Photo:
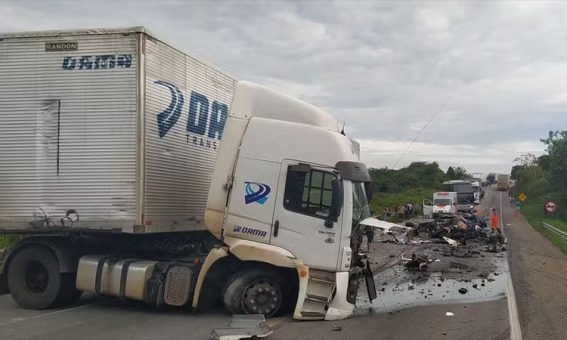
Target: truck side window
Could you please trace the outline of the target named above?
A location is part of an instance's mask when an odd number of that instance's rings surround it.
[[[336,179],[336,175],[332,173],[312,169],[308,172],[300,171],[295,171],[289,168],[287,174],[286,184],[284,196],[284,208],[288,210],[315,217],[324,219],[328,217],[330,208],[332,204],[332,181]]]

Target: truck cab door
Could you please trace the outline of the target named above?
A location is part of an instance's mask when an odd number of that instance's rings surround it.
[[[423,202],[423,216],[426,217],[432,217],[433,213],[433,205],[432,201],[428,199],[424,199]]]
[[[319,269],[333,271],[337,269],[342,227],[342,214],[341,210],[343,198],[342,181],[338,173],[334,169],[312,166],[293,161],[284,160],[281,166],[272,227],[272,235],[270,243],[288,250],[307,265]],[[339,202],[341,206],[338,211],[333,211]]]

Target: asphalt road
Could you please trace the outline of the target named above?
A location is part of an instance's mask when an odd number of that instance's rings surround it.
[[[511,338],[511,326],[519,328],[519,324],[514,319],[516,304],[514,298],[509,295],[510,279],[506,251],[491,259],[496,262],[498,275],[499,286],[497,291],[488,296],[474,295],[477,289],[470,289],[466,295],[457,294],[454,298],[435,296],[426,299],[418,293],[419,287],[408,292],[407,285],[405,290],[397,294],[397,302],[389,296],[379,295],[373,304],[376,308],[371,308],[369,314],[334,322],[295,322],[286,320],[278,325],[270,339],[318,339],[332,340],[346,339],[350,340],[387,339],[395,340],[416,339],[461,339],[498,340]],[[481,210],[486,214],[489,208],[495,206],[498,210],[500,199],[500,192],[490,189],[481,204]],[[455,291],[460,287],[472,283],[455,280],[455,286],[449,285],[448,292]],[[482,266],[482,261],[488,258],[469,259],[473,264]],[[375,281],[380,282],[385,272],[375,272]],[[374,248],[385,247],[389,245],[377,243]],[[447,279],[442,283],[443,288],[447,287]],[[389,305],[379,300],[389,300]],[[452,317],[446,314],[453,313]],[[458,259],[464,261],[468,259]]]
[[[66,308],[46,311],[32,311],[19,308],[8,295],[0,296],[0,339],[209,339],[212,328],[229,326],[230,316],[220,309],[197,314],[181,309],[157,310],[136,302],[125,302],[115,299],[84,297],[75,305]],[[269,321],[275,332],[268,339],[380,339],[509,339],[511,332],[510,316],[514,314],[516,303],[507,296],[488,301],[469,300],[432,302],[416,307],[402,307],[388,311],[372,309],[364,315],[336,322],[297,322],[287,318],[277,318]],[[542,236],[527,225],[521,216],[512,216],[511,208],[503,203],[503,219],[510,241],[510,262],[524,339],[565,339],[567,324],[567,288],[567,257]],[[493,206],[498,208],[501,194],[491,189],[483,202],[483,209]],[[447,312],[454,314],[448,317]]]
[[[44,311],[38,311],[26,310],[18,307],[9,295],[0,296],[0,339],[122,339],[210,339],[210,333],[213,327],[227,327],[230,321],[230,316],[221,311],[214,311],[209,313],[193,314],[189,311],[177,309],[165,310],[156,310],[141,303],[133,302],[123,302],[116,299],[109,299],[89,297],[82,298],[78,304],[66,308]]]

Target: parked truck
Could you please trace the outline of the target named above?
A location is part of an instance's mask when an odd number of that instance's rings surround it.
[[[444,191],[457,193],[457,211],[460,212],[470,213],[474,212],[475,208],[475,204],[474,189],[469,181],[461,180],[451,180],[443,183],[442,187]]]
[[[434,218],[442,216],[451,216],[456,214],[458,209],[458,201],[456,192],[434,192],[433,196],[432,215]]]
[[[509,175],[502,174],[498,174],[500,175],[497,175],[497,189],[500,191],[507,191],[510,187],[510,180]]]
[[[131,28],[33,32],[0,35],[0,233],[24,236],[5,253],[0,269],[0,282],[22,308],[45,309],[69,304],[83,292],[140,300],[152,305],[190,306],[196,308],[220,299],[231,313],[274,315],[288,309],[296,320],[344,319],[353,313],[359,282],[364,277],[371,300],[377,296],[368,261],[359,252],[362,229],[358,223],[370,215],[371,183],[367,169],[359,159],[359,144],[339,131],[337,122],[330,114],[304,102],[249,82],[238,81],[225,71],[183,53],[153,36],[142,27]]]

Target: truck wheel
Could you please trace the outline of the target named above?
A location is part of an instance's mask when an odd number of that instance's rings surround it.
[[[282,280],[273,272],[262,270],[250,270],[248,271],[236,273],[229,282],[224,292],[223,298],[226,308],[233,314],[263,314],[267,317],[273,316],[280,311],[284,298]]]
[[[75,287],[75,273],[59,273],[59,265],[56,256],[48,248],[41,246],[28,246],[18,251],[11,260],[8,270],[8,286],[12,296],[17,303],[22,307],[29,309],[46,309],[70,303],[79,296]]]

